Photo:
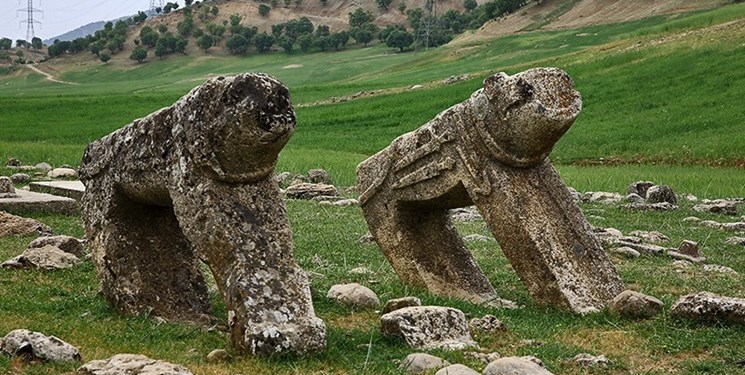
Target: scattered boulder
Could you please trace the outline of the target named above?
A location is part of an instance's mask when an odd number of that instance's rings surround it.
[[[418,374],[437,369],[450,365],[449,362],[441,358],[425,353],[414,353],[408,355],[401,363],[400,368],[408,373]]]
[[[285,191],[286,197],[294,199],[302,199],[309,200],[321,196],[326,196],[335,197],[339,195],[334,185],[306,183],[300,183],[298,184],[290,185]]]
[[[227,351],[223,349],[215,349],[210,352],[206,357],[206,361],[214,363],[219,362],[225,362],[229,359],[229,355]]]
[[[451,209],[451,219],[458,222],[468,222],[481,221],[484,219],[475,207],[472,206],[470,207]]]
[[[648,242],[655,243],[666,242],[670,240],[669,237],[660,232],[656,231],[645,231],[637,230],[629,233],[630,235],[638,237]]]
[[[434,306],[414,306],[396,310],[381,316],[381,330],[384,336],[394,339],[403,338],[407,344],[414,348],[427,350],[433,349],[460,350],[478,345],[472,340],[466,320],[463,312],[454,308]]]
[[[84,249],[82,241],[70,236],[64,235],[60,235],[56,236],[52,236],[40,237],[32,241],[28,246],[28,248],[42,248],[48,245],[54,246],[67,253],[80,257],[84,255]]]
[[[37,171],[47,172],[51,171],[53,169],[51,165],[50,164],[45,162],[43,162],[36,164],[34,167],[34,169],[39,170]]]
[[[610,249],[610,252],[614,254],[622,256],[628,258],[637,258],[641,255],[639,251],[633,249],[633,248],[626,246],[623,246],[619,247]]]
[[[382,312],[384,314],[407,307],[421,306],[421,300],[416,297],[411,296],[407,297],[404,297],[388,300],[385,305]]]
[[[40,236],[51,235],[52,231],[50,227],[36,220],[17,216],[10,214],[4,211],[0,211],[0,236],[16,235],[21,236],[35,235]]]
[[[617,229],[613,228],[594,227],[593,232],[598,239],[605,245],[609,245],[614,244],[623,237],[623,233]]]
[[[49,245],[38,248],[30,248],[25,250],[21,255],[0,264],[1,268],[17,268],[34,267],[49,270],[64,269],[73,267],[81,263],[81,260],[76,256],[62,250],[55,246]]]
[[[348,284],[340,284],[332,286],[327,294],[327,298],[335,300],[344,305],[360,308],[368,308],[372,309],[380,307],[380,301],[377,295],[370,289],[362,285],[355,283]]]
[[[474,351],[468,351],[464,352],[464,356],[472,358],[477,360],[485,364],[487,364],[502,357],[496,352],[489,353],[485,353]]]
[[[745,246],[745,237],[740,237],[734,236],[736,237],[731,237],[727,238],[724,242],[727,244],[732,245],[741,245]]]
[[[13,157],[8,157],[8,158],[5,163],[6,167],[14,167],[21,166],[22,164],[19,160]]]
[[[584,367],[596,367],[600,366],[603,367],[608,366],[612,362],[604,355],[595,356],[587,353],[581,353],[572,358],[572,362],[576,363]]]
[[[675,260],[673,263],[673,268],[676,272],[680,273],[684,273],[693,266],[693,263],[689,261],[685,260]]]
[[[308,178],[310,183],[319,184],[332,185],[332,179],[330,175],[326,170],[322,169],[312,169],[307,172]]]
[[[77,178],[78,174],[76,170],[71,168],[55,168],[48,172],[47,175],[49,178],[58,179],[70,179]]]
[[[633,193],[627,195],[624,199],[624,201],[631,203],[640,204],[645,202],[645,198],[637,194]]]
[[[435,373],[435,375],[480,375],[480,373],[464,365],[460,364],[455,364],[442,368]]]
[[[335,201],[331,204],[334,206],[338,206],[342,207],[349,206],[355,206],[359,205],[359,201],[356,199],[343,199]]]
[[[676,259],[685,260],[690,261],[696,263],[700,263],[705,262],[706,258],[702,256],[699,250],[697,242],[688,240],[684,240],[681,244],[677,250],[668,250],[668,254],[672,257]]]
[[[464,75],[450,76],[445,79],[441,82],[445,85],[448,85],[462,81],[468,80],[470,75],[466,74],[462,74]]]
[[[582,201],[586,203],[614,204],[621,202],[625,197],[615,192],[586,192],[582,197]]]
[[[733,275],[738,275],[738,273],[733,269],[729,267],[721,265],[711,264],[706,264],[708,265],[704,265],[704,271],[709,272],[714,272]]]
[[[737,215],[737,201],[721,199],[717,200],[705,200],[701,203],[693,206],[692,210],[699,212],[707,212],[735,216]]]
[[[410,90],[417,90],[423,88],[423,85],[419,84],[417,84],[412,86],[411,85]]]
[[[4,176],[0,176],[0,198],[12,198],[17,196],[15,189],[13,185],[13,181],[8,177]]]
[[[643,211],[673,211],[679,208],[677,205],[667,202],[660,202],[656,203],[632,203],[621,206],[623,208],[628,210]]]
[[[731,223],[721,223],[721,224],[720,228],[727,231],[745,231],[745,222],[733,222]]]
[[[28,174],[24,173],[16,173],[12,175],[11,174],[10,178],[13,183],[18,184],[25,184],[31,181],[31,177]]]
[[[491,239],[489,237],[479,234],[471,234],[463,237],[463,240],[467,242],[487,242]]]
[[[631,184],[627,189],[627,194],[635,194],[640,196],[646,199],[648,190],[656,184],[650,181],[638,181]]]
[[[616,243],[623,247],[628,247],[638,251],[642,253],[653,254],[651,255],[662,254],[665,250],[665,248],[661,246],[650,244],[646,244],[633,242],[626,239],[624,240],[620,240]]]
[[[79,349],[54,336],[47,336],[38,332],[34,332],[24,329],[10,331],[4,338],[0,339],[0,351],[13,357],[18,356],[30,356],[31,358],[50,361],[77,362],[81,360]]]
[[[130,354],[118,354],[108,359],[90,361],[78,369],[78,372],[85,375],[113,375],[117,374],[136,375],[193,375],[190,371],[182,366],[163,361],[155,360],[142,355]]]
[[[677,204],[677,200],[676,196],[671,187],[664,185],[657,185],[651,187],[647,190],[646,201],[649,203],[669,203],[673,205]]]
[[[745,325],[745,299],[722,296],[707,292],[701,292],[682,296],[676,301],[671,310],[671,315],[688,319],[707,322],[713,322],[729,324]]]
[[[469,324],[471,328],[482,331],[488,333],[492,333],[500,331],[507,331],[505,324],[495,316],[488,314],[480,318],[475,318],[470,320]]]
[[[633,291],[629,290],[625,290],[613,299],[609,304],[609,310],[614,313],[625,317],[634,318],[648,318],[659,314],[664,306],[664,303],[657,298]]]
[[[537,363],[526,357],[504,357],[491,362],[487,366],[482,373],[484,375],[520,375],[524,374],[539,375],[552,375],[552,373]]]

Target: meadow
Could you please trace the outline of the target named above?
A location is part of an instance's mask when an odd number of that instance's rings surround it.
[[[513,35],[480,42],[461,41],[436,49],[398,54],[381,45],[338,52],[288,56],[282,53],[234,58],[206,56],[176,56],[139,65],[96,63],[91,56],[74,57],[65,64],[57,78],[75,85],[52,83],[26,69],[0,77],[0,162],[12,156],[28,164],[43,162],[77,166],[87,143],[174,101],[210,76],[256,70],[274,75],[290,87],[298,118],[297,131],[281,155],[277,170],[303,173],[312,168],[328,169],[338,187],[354,186],[355,166],[399,135],[417,128],[443,110],[467,98],[487,75],[500,71],[513,73],[536,66],[557,66],[569,72],[583,97],[583,111],[576,123],[554,149],[551,158],[567,184],[581,191],[612,191],[622,193],[632,181],[650,180],[702,198],[745,197],[744,73],[745,4],[736,4],[712,10],[677,16],[660,16],[628,23]],[[315,309],[328,326],[328,349],[310,356],[257,359],[236,355],[229,363],[205,363],[204,356],[214,348],[230,348],[227,334],[184,324],[160,322],[147,316],[125,317],[110,309],[99,292],[92,263],[70,270],[50,272],[0,270],[0,334],[22,327],[55,335],[80,347],[85,360],[104,358],[123,352],[139,353],[185,365],[196,374],[303,373],[398,373],[396,362],[413,350],[381,337],[377,313],[340,307],[324,298],[330,285],[357,281],[374,289],[383,300],[406,295],[420,296],[424,303],[458,307],[470,318],[492,313],[505,322],[508,332],[474,337],[485,350],[507,355],[536,355],[556,374],[698,373],[745,374],[738,361],[745,360],[745,328],[736,326],[702,325],[671,318],[668,308],[681,295],[703,290],[745,298],[745,248],[722,243],[729,234],[710,228],[693,227],[681,220],[693,214],[687,201],[676,212],[629,212],[614,206],[582,205],[591,224],[623,230],[658,230],[671,237],[668,246],[675,247],[684,239],[697,240],[710,263],[727,265],[741,274],[737,276],[707,273],[699,266],[679,274],[668,257],[645,255],[635,260],[611,257],[629,288],[661,298],[667,307],[661,315],[645,321],[626,320],[605,312],[583,317],[534,305],[494,240],[467,244],[501,296],[526,307],[516,310],[497,310],[437,297],[402,284],[375,245],[357,241],[367,230],[359,207],[330,207],[302,201],[287,201],[298,261],[303,268],[320,275],[311,279]],[[47,374],[74,372],[76,365],[25,363],[0,356],[0,373]],[[79,216],[24,213],[50,225],[57,234],[84,236]],[[568,360],[580,352],[606,355],[614,362],[607,368],[582,369]],[[33,238],[29,237],[0,237],[0,261],[19,254]],[[463,363],[479,370],[484,366],[459,352],[434,352],[454,363]],[[483,222],[459,224],[460,233],[491,236]],[[214,314],[224,321],[227,315],[218,295],[213,293]],[[348,270],[363,265],[375,271],[373,276],[350,275]],[[468,80],[445,86],[441,81],[449,76],[468,74]],[[362,92],[370,93],[349,101],[330,100]],[[704,219],[725,220],[713,214],[696,214]],[[13,173],[0,167],[0,175]]]

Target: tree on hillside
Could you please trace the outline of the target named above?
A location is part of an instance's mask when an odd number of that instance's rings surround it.
[[[327,5],[327,1],[329,0],[319,0],[322,6],[326,6]]]
[[[379,8],[386,10],[388,10],[390,5],[392,2],[392,0],[375,0]]]
[[[157,42],[160,37],[159,36],[156,32],[151,29],[147,30],[143,28],[144,33],[142,32],[141,31],[140,37],[141,43],[149,48],[151,48],[155,47]]]
[[[138,11],[138,13],[133,19],[135,23],[140,24],[146,20],[147,19],[147,15],[146,13],[142,11]]]
[[[469,12],[475,9],[478,5],[476,1],[477,0],[464,0],[464,6],[467,12],[468,10]]]
[[[158,27],[158,32],[161,34],[165,34],[168,30],[168,26],[165,24],[160,24]]]
[[[27,41],[22,39],[18,39],[17,41],[16,39],[16,47],[19,48],[24,48],[28,49],[29,45],[29,44]]]
[[[12,39],[6,37],[2,37],[4,38],[0,39],[0,50],[9,50],[11,47],[12,49]]]
[[[354,39],[355,39],[357,43],[361,43],[366,47],[369,42],[373,40],[374,34],[371,32],[367,30],[363,29],[358,29],[354,34]]]
[[[333,33],[330,38],[330,43],[332,47],[336,50],[338,50],[344,48],[347,43],[349,39],[349,34],[345,31],[340,31],[342,32]]]
[[[373,22],[374,20],[372,13],[361,8],[357,8],[354,12],[348,13],[349,20],[349,24],[350,28],[359,28],[366,23]]]
[[[296,7],[298,7],[302,4],[302,0],[294,0]]]
[[[216,6],[212,6],[210,10],[210,14],[211,13],[213,17],[218,15],[219,12],[219,8]]]
[[[185,37],[190,35],[192,32],[194,28],[194,22],[193,17],[189,16],[187,16],[177,23],[177,30],[179,34]]]
[[[207,50],[214,45],[214,40],[210,34],[204,34],[197,39],[197,45],[205,51],[205,53],[209,51]]]
[[[405,1],[401,1],[398,6],[397,9],[401,14],[404,14],[406,10],[407,6]]]
[[[111,57],[108,53],[102,52],[100,52],[99,55],[99,60],[106,64],[110,61]]]
[[[397,48],[402,52],[412,44],[414,40],[413,35],[406,31],[394,30],[388,36],[386,40],[386,45],[390,47]]]
[[[286,35],[282,35],[277,39],[277,43],[287,54],[291,54],[295,43],[295,41],[291,38]]]
[[[176,45],[175,52],[186,54],[186,46],[188,45],[188,41],[187,39],[182,37],[178,37],[176,41]]]
[[[253,44],[257,47],[258,52],[263,53],[269,51],[274,43],[274,37],[273,37],[265,32],[263,32],[254,36]]]
[[[249,45],[249,40],[240,34],[235,34],[226,41],[225,46],[229,51],[230,53],[235,54],[239,54],[241,55],[246,53],[248,49]]]
[[[194,0],[184,0],[185,6],[188,7],[192,5],[193,1]]]
[[[422,9],[420,8],[414,8],[416,9],[411,9],[406,12],[407,16],[407,19],[410,25],[414,30],[418,30],[422,18],[423,18],[424,14]]]
[[[290,4],[291,6],[292,0],[284,0],[284,2],[285,8],[289,8]]]
[[[308,52],[313,43],[313,39],[311,35],[309,34],[303,34],[298,37],[297,41],[300,48],[302,52]]]
[[[130,59],[135,60],[139,63],[141,63],[147,58],[148,52],[145,48],[139,46],[134,49],[130,55]]]
[[[154,52],[155,56],[159,58],[163,58],[168,53],[166,44],[164,39],[160,39],[157,43]]]
[[[33,37],[31,43],[32,48],[37,51],[43,48],[43,44],[42,40],[38,37]]]
[[[258,11],[261,16],[265,17],[269,15],[271,8],[265,4],[260,4],[258,8]]]

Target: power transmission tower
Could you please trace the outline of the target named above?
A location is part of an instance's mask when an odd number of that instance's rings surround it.
[[[27,12],[27,20],[23,21],[20,21],[20,23],[27,23],[27,30],[26,41],[30,42],[35,36],[34,25],[38,23],[41,27],[41,22],[34,19],[35,13],[41,13],[43,16],[43,11],[39,9],[34,8],[33,0],[28,0],[28,4],[26,8],[18,9],[17,12]],[[19,5],[21,1],[19,0]]]
[[[150,0],[150,11],[154,13],[157,7],[162,9],[164,5],[163,2],[163,0]]]
[[[425,46],[425,50],[429,48],[431,39],[437,31],[439,21],[437,17],[437,4],[438,0],[427,0],[425,4],[425,15],[422,17],[416,37],[418,44],[422,44]]]

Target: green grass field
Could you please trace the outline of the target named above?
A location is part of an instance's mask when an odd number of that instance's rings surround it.
[[[745,197],[744,107],[745,4],[736,4],[709,11],[572,30],[528,33],[400,55],[380,45],[337,52],[287,56],[283,53],[233,58],[182,56],[135,66],[77,62],[57,78],[78,85],[55,84],[28,70],[0,77],[0,163],[13,156],[24,162],[78,165],[86,144],[138,118],[170,104],[210,76],[258,70],[276,76],[290,87],[298,116],[298,129],[281,155],[277,170],[303,173],[312,168],[326,168],[340,187],[354,185],[356,165],[403,133],[416,129],[441,111],[467,98],[487,75],[500,71],[513,73],[536,66],[558,66],[570,73],[583,96],[584,108],[577,122],[557,145],[551,157],[567,184],[581,191],[624,191],[635,180],[650,180],[702,198]],[[227,334],[178,323],[161,323],[149,317],[125,317],[112,310],[99,293],[93,264],[58,272],[0,270],[0,336],[15,328],[28,328],[57,336],[80,347],[85,361],[125,352],[138,353],[183,364],[197,374],[288,374],[399,373],[395,362],[413,351],[380,335],[377,313],[339,307],[324,298],[332,284],[356,281],[374,289],[383,300],[413,294],[427,303],[461,308],[469,318],[493,313],[505,322],[508,332],[475,337],[484,350],[508,355],[536,355],[556,374],[745,374],[737,362],[745,359],[745,327],[699,324],[673,319],[668,310],[679,295],[703,290],[745,298],[745,248],[722,243],[731,233],[690,226],[681,219],[692,214],[690,202],[671,213],[627,212],[615,206],[582,205],[592,225],[617,228],[627,233],[633,230],[658,230],[672,238],[666,245],[676,247],[684,238],[698,241],[709,262],[729,266],[741,274],[735,277],[706,272],[699,266],[678,274],[667,257],[645,255],[635,261],[611,257],[628,287],[661,298],[667,306],[663,314],[646,321],[625,320],[605,312],[584,317],[535,306],[494,240],[468,246],[500,295],[526,306],[518,310],[496,310],[434,296],[401,283],[376,246],[357,241],[367,230],[359,207],[328,207],[309,202],[288,201],[297,260],[303,268],[324,276],[311,279],[315,309],[329,328],[327,351],[309,356],[260,359],[236,356],[229,363],[207,364],[203,357],[214,348],[230,348]],[[0,373],[25,374],[73,373],[77,365],[26,363],[0,356]],[[50,225],[57,234],[84,236],[79,216],[28,214]],[[607,355],[614,363],[607,368],[583,369],[568,360],[580,352]],[[0,237],[0,261],[21,253],[32,237]],[[481,371],[484,366],[458,352],[432,353]],[[459,224],[460,233],[490,235],[483,222]],[[378,94],[331,104],[330,98],[377,90]],[[224,322],[228,317],[217,294],[213,296],[215,314]],[[469,73],[470,80],[443,86],[442,78]],[[377,272],[372,276],[349,275],[348,270],[363,265]],[[737,220],[710,214],[696,214],[708,220]],[[526,339],[540,341],[542,345],[520,345]],[[409,90],[415,84],[425,85],[421,90]],[[0,167],[1,175],[13,173]]]

